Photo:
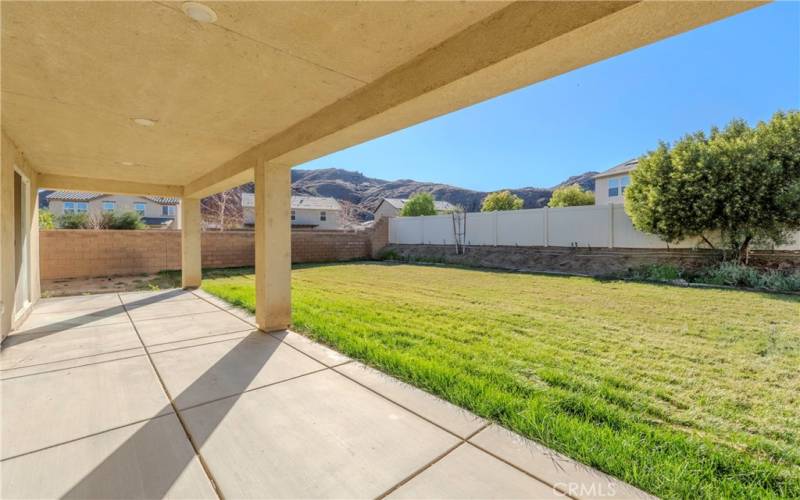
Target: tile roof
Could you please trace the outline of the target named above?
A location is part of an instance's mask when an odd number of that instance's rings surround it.
[[[300,196],[291,196],[291,209],[309,209],[330,210],[332,211],[341,210],[341,206],[339,204],[334,198],[326,197]],[[255,207],[255,195],[252,193],[241,193],[242,207]]]
[[[391,205],[393,207],[398,209],[402,209],[405,204],[410,199],[384,198],[384,201]],[[448,202],[446,201],[434,201],[435,210],[439,211],[443,211],[454,210],[456,207]]]
[[[56,191],[46,196],[48,200],[79,201],[89,201],[107,196],[115,196],[112,194],[101,193],[83,192],[61,191]],[[141,196],[139,196],[155,203],[163,205],[177,205],[181,199],[175,197]]]
[[[638,159],[632,159],[625,162],[615,166],[597,175],[593,178],[598,178],[616,175],[626,173],[631,171],[635,169],[638,163]]]

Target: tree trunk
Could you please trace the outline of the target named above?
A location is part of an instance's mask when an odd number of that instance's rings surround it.
[[[738,257],[738,261],[741,265],[742,263],[746,265],[749,263],[749,246],[753,236],[748,235],[744,240],[739,248]]]
[[[715,249],[715,246],[709,241],[705,235],[701,234],[701,237],[704,242],[712,249]]]

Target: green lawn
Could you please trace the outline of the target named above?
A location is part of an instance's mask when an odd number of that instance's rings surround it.
[[[366,263],[297,267],[293,272],[293,327],[346,353],[579,460],[603,470],[659,496],[676,498],[701,497],[800,497],[800,297],[737,291],[683,288],[576,277],[546,276],[441,267]],[[254,308],[254,278],[242,271],[209,272],[202,285],[206,291],[250,309]]]

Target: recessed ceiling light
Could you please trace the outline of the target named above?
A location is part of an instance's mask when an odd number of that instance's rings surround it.
[[[214,23],[217,19],[217,15],[212,9],[205,5],[195,2],[184,2],[181,7],[183,12],[189,17],[196,21],[203,23]]]
[[[127,161],[124,161],[119,163],[122,165],[125,166],[134,166],[135,164],[135,163]]]
[[[145,118],[132,118],[133,122],[138,125],[147,127],[151,127],[155,125],[156,121],[151,119]]]

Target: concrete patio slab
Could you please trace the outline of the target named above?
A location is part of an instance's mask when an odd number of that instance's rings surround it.
[[[178,350],[189,347],[193,347],[222,342],[235,339],[242,339],[253,333],[253,328],[243,331],[205,336],[174,342],[159,344],[147,347],[148,351],[152,354],[168,351]]]
[[[533,441],[526,439],[499,426],[491,425],[469,440],[470,442],[494,455],[527,472],[542,481],[555,486],[564,493],[574,498],[585,499],[595,499],[612,497],[619,498],[655,498],[642,491],[612,477],[560,454]]]
[[[151,302],[140,301],[131,303],[125,306],[133,321],[137,321],[156,318],[165,318],[210,312],[216,312],[221,309],[211,304],[196,297],[191,298],[175,300],[164,302],[157,301]]]
[[[129,323],[129,318],[122,306],[117,306],[96,310],[71,310],[67,312],[56,312],[44,314],[31,314],[20,328],[13,333],[17,334],[61,331],[88,326],[102,326],[123,323]]]
[[[0,384],[3,399],[2,418],[2,459],[7,458],[153,417],[172,410],[147,357],[141,356],[3,380]]]
[[[335,370],[404,407],[457,435],[462,438],[466,438],[485,426],[487,422],[471,413],[432,395],[395,379],[360,363],[349,363],[342,366],[336,367]]]
[[[267,496],[275,498],[362,498],[378,496],[460,442],[457,438],[338,374],[328,370],[190,409],[182,412],[190,432],[225,495],[230,498]]]
[[[180,289],[169,289],[158,291],[143,291],[119,293],[119,299],[126,305],[143,305],[159,303],[172,302],[182,300],[189,300],[197,298],[192,291]],[[118,295],[116,294],[108,294],[111,295]]]
[[[95,499],[170,498],[203,499],[217,497],[175,415],[171,414],[113,430],[2,462],[2,498],[56,498]]]
[[[408,499],[526,499],[565,498],[565,496],[557,493],[549,486],[480,450],[469,444],[465,443],[391,493],[387,498]]]
[[[260,331],[255,331],[243,338],[203,344],[198,346],[164,351],[152,355],[152,359],[176,405],[180,409],[239,393],[249,389],[274,383],[325,368],[320,364],[289,346]]]
[[[121,305],[120,299],[114,294],[101,294],[99,295],[88,295],[64,297],[50,298],[41,299],[33,307],[32,314],[67,312],[74,311],[106,309]]]
[[[63,371],[76,368],[120,360],[146,356],[145,350],[141,347],[138,348],[115,351],[83,357],[72,358],[67,360],[28,365],[23,367],[4,370],[0,373],[0,380],[7,380],[25,377],[31,375]],[[4,357],[0,355],[0,360]]]
[[[145,345],[149,346],[228,333],[250,331],[254,326],[226,312],[216,309],[213,311],[174,317],[143,319],[135,319],[134,323]]]
[[[7,370],[75,359],[84,359],[84,363],[92,361],[88,359],[99,354],[118,352],[142,347],[131,322],[99,326],[87,326],[52,332],[42,331],[16,332],[8,336],[2,344],[7,353],[0,358],[0,368],[3,372]]]
[[[207,301],[217,306],[222,309],[226,310],[235,308],[236,306],[225,301],[201,289],[196,289],[191,292],[197,297]]]
[[[272,332],[271,335],[283,342],[288,344],[327,366],[336,366],[350,361],[350,358],[319,343],[315,342],[308,338],[293,332],[287,331]]]

